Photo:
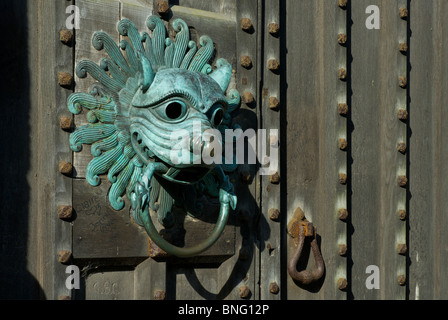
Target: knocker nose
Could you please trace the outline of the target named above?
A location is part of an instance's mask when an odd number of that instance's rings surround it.
[[[197,163],[199,158],[201,159],[201,164],[204,163],[204,157],[208,157],[213,158],[217,155],[220,154],[219,150],[216,150],[217,147],[222,145],[222,138],[220,134],[216,134],[212,132],[209,132],[210,129],[204,131],[201,135],[192,139],[190,146],[190,150],[193,155],[194,159]]]

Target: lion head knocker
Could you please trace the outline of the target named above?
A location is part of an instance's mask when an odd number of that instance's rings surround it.
[[[73,93],[68,100],[68,108],[74,114],[79,114],[83,108],[88,109],[87,118],[89,124],[77,128],[70,136],[71,150],[80,152],[83,144],[90,144],[93,157],[86,169],[86,181],[95,187],[100,184],[100,175],[106,174],[111,185],[108,197],[111,206],[116,210],[124,209],[124,196],[130,199],[133,219],[145,229],[151,239],[166,252],[179,257],[193,256],[209,248],[219,237],[226,225],[230,209],[235,209],[237,200],[226,173],[236,169],[236,164],[222,164],[198,162],[196,148],[201,151],[199,156],[210,151],[210,141],[217,138],[223,144],[222,134],[210,139],[204,139],[204,135],[210,135],[211,129],[223,132],[231,126],[231,113],[239,107],[240,97],[236,89],[228,90],[232,74],[232,66],[224,59],[217,60],[215,70],[209,63],[214,51],[214,44],[208,36],[201,36],[199,46],[190,39],[190,32],[186,23],[180,19],[173,20],[172,26],[176,34],[175,39],[166,36],[167,32],[161,19],[156,16],[148,16],[147,25],[151,33],[139,32],[132,21],[125,19],[120,21],[117,28],[119,33],[127,38],[119,43],[122,51],[109,35],[100,31],[93,34],[92,43],[97,50],[105,49],[109,57],[101,60],[100,65],[86,60],[78,62],[76,73],[79,78],[85,78],[88,73],[99,82],[92,85],[89,93]],[[196,192],[206,193],[213,197],[218,197],[220,202],[219,217],[212,234],[200,244],[190,248],[182,248],[172,245],[160,236],[151,220],[150,210],[157,212],[158,221],[167,228],[172,224],[171,208],[175,202],[181,203],[191,215],[201,206],[195,199]],[[179,162],[173,160],[173,148],[178,141],[172,139],[175,131],[189,133],[191,142],[186,156],[190,161]],[[200,124],[201,138],[195,139],[193,133],[193,124]]]

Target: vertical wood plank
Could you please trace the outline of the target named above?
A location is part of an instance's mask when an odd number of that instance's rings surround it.
[[[352,141],[353,145],[352,150],[353,163],[352,168],[352,211],[351,220],[353,227],[352,242],[352,294],[355,299],[405,299],[407,287],[398,285],[397,277],[406,272],[406,256],[397,254],[397,245],[406,243],[406,226],[398,217],[398,209],[406,203],[406,185],[399,187],[398,178],[407,175],[406,156],[397,151],[398,142],[406,139],[406,126],[397,119],[397,106],[406,105],[406,90],[400,87],[398,80],[400,76],[405,76],[406,70],[403,66],[403,57],[398,49],[398,42],[406,32],[406,22],[399,17],[399,7],[406,7],[406,1],[351,1],[351,11],[353,23],[351,44],[353,57],[352,70],[352,116],[353,126]],[[366,8],[370,5],[377,5],[380,9],[381,21],[380,30],[366,28]],[[367,289],[366,284],[366,268],[370,265],[377,265],[380,271],[380,289]]]
[[[346,59],[346,48],[338,44],[338,34],[346,32],[346,12],[338,7],[337,1],[297,2],[288,0],[286,9],[287,15],[287,81],[288,85],[286,119],[287,128],[286,173],[282,174],[287,180],[286,184],[288,192],[287,205],[287,223],[291,220],[296,209],[302,209],[306,217],[317,229],[317,239],[325,264],[325,273],[322,279],[308,286],[298,284],[286,273],[288,289],[287,299],[345,299],[346,292],[338,289],[337,284],[339,278],[346,279],[346,258],[339,255],[339,245],[346,244],[346,224],[338,219],[338,209],[347,209],[347,185],[339,181],[339,174],[348,174],[347,162],[349,149],[343,150],[339,149],[339,139],[347,139],[347,120],[338,114],[338,103],[347,103],[347,84],[338,77],[339,70],[343,68],[347,70]],[[309,251],[309,256],[304,248],[302,254],[304,258],[299,261],[298,270],[315,268],[313,254]],[[287,259],[291,258],[296,249],[294,240],[288,234],[286,238],[287,252]]]
[[[410,24],[411,34],[409,46],[410,72],[410,93],[409,116],[410,130],[412,134],[410,138],[410,189],[411,197],[409,201],[409,243],[410,247],[409,294],[410,299],[430,300],[435,299],[446,299],[448,283],[445,273],[448,256],[446,248],[448,242],[447,233],[443,230],[447,224],[447,186],[445,180],[447,173],[447,135],[444,129],[447,117],[445,109],[447,101],[446,95],[447,81],[446,75],[447,67],[445,63],[448,53],[445,31],[448,26],[445,21],[444,14],[448,8],[445,1],[436,1],[428,2],[417,0],[410,3]]]
[[[71,250],[71,224],[58,219],[57,212],[58,205],[71,205],[71,196],[72,192],[71,179],[58,173],[58,165],[60,161],[72,162],[72,155],[69,148],[67,133],[61,130],[59,126],[59,116],[68,116],[65,104],[71,90],[58,85],[58,72],[73,73],[73,50],[71,46],[63,45],[59,39],[59,31],[66,28],[66,7],[74,3],[72,1],[56,2],[30,2],[28,4],[28,13],[32,17],[29,22],[33,27],[28,29],[30,33],[28,45],[35,49],[34,54],[28,61],[30,70],[30,102],[29,119],[32,141],[28,156],[31,161],[29,187],[30,201],[28,205],[29,214],[28,221],[29,235],[28,240],[29,268],[34,274],[40,285],[40,297],[34,297],[53,300],[61,296],[71,296],[71,292],[65,286],[66,275],[65,270],[66,266],[58,262],[58,250]]]
[[[260,246],[260,299],[264,300],[268,299],[273,300],[280,299],[281,295],[277,292],[270,292],[270,286],[275,284],[281,286],[281,230],[279,222],[269,218],[270,210],[283,210],[281,193],[284,186],[283,180],[286,176],[281,172],[280,163],[283,159],[280,146],[283,141],[280,132],[280,118],[285,106],[280,86],[281,82],[281,70],[285,70],[281,57],[279,36],[269,33],[269,24],[277,24],[280,28],[280,2],[272,0],[263,2],[261,23],[263,32],[263,54],[260,58],[260,77],[262,82],[260,122],[260,126],[266,133],[264,139],[258,131],[258,140],[266,146],[266,155],[271,158],[269,165],[263,164],[264,159],[259,159],[261,164],[259,172],[261,187],[261,208],[262,222],[259,231],[262,242]],[[278,162],[276,166],[274,153],[278,154]],[[274,100],[279,104],[276,108],[272,108]],[[272,69],[272,64],[277,64],[277,69]],[[259,158],[265,156],[258,150]],[[265,173],[260,172],[265,169]]]
[[[259,74],[259,63],[260,59],[259,40],[261,36],[261,23],[259,17],[259,0],[245,0],[236,2],[236,26],[235,30],[236,44],[236,87],[240,93],[242,100],[240,111],[236,117],[236,121],[244,130],[257,129],[259,124],[258,116],[260,103]],[[236,191],[239,198],[238,212],[239,216],[239,247],[241,258],[232,270],[230,276],[235,278],[234,283],[234,289],[229,297],[231,299],[241,299],[237,290],[243,286],[248,286],[252,293],[251,298],[256,300],[259,296],[258,285],[259,272],[258,268],[259,254],[259,248],[257,244],[256,223],[260,214],[259,180],[256,165],[244,164],[239,166],[238,187]],[[252,61],[252,67],[248,68],[243,67],[240,62],[243,56],[248,56]],[[249,19],[253,27],[246,30],[242,29],[243,20]]]

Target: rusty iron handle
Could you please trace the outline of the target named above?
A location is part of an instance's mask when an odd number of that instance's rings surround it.
[[[298,244],[297,249],[294,254],[291,258],[288,263],[288,272],[292,279],[293,279],[304,285],[308,285],[313,282],[317,281],[323,276],[324,272],[324,262],[317,243],[315,230],[311,223],[309,223],[305,226],[303,224],[299,226],[299,240]],[[297,271],[297,264],[300,258],[303,248],[305,241],[306,235],[306,228],[313,228],[307,233],[312,232],[313,239],[311,241],[311,248],[314,256],[316,268],[312,272],[307,270]]]

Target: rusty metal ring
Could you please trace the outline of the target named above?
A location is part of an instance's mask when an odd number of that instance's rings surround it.
[[[291,258],[288,263],[288,272],[291,278],[303,285],[308,285],[313,282],[317,281],[323,276],[325,267],[323,259],[318,246],[316,238],[315,231],[310,245],[314,256],[316,268],[312,272],[307,270],[297,271],[297,264],[300,258],[303,248],[305,240],[305,226],[301,225],[299,228],[299,240],[297,248],[294,254]]]

